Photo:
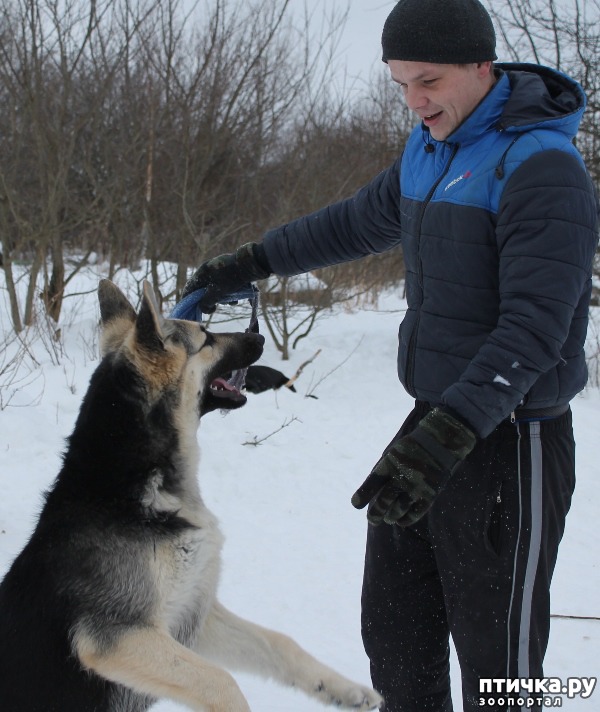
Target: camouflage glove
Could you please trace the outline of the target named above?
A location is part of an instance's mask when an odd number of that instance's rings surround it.
[[[255,243],[246,243],[238,249],[235,253],[223,254],[204,262],[187,281],[182,294],[182,298],[199,289],[206,289],[206,293],[200,301],[199,305],[203,313],[211,313],[215,311],[215,306],[228,296],[238,291],[246,285],[254,281],[267,278],[270,274],[263,265],[259,264],[254,251]]]
[[[367,517],[370,523],[377,525],[383,521],[404,526],[412,525],[426,513],[438,493],[445,485],[456,466],[469,454],[476,444],[476,436],[468,427],[445,411],[437,408],[427,414],[413,431],[395,441],[351,499],[353,506],[360,509],[369,503]]]

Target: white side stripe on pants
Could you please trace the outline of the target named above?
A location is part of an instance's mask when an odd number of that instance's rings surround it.
[[[540,434],[540,423],[536,421],[529,424],[530,432],[531,464],[531,529],[529,550],[524,582],[519,641],[518,666],[518,676],[524,678],[529,678],[529,648],[531,615],[534,584],[539,560],[542,531],[542,450]]]
[[[519,633],[517,668],[518,678],[529,678],[529,645],[533,592],[539,558],[542,529],[542,449],[540,435],[540,423],[536,421],[528,424],[530,436],[531,473],[530,514],[531,527],[528,556],[523,587]],[[523,518],[522,478],[520,449],[521,439],[521,426],[517,424],[519,437],[517,442],[519,507],[519,524],[513,564],[513,579],[507,626],[508,641],[507,678],[511,676],[511,635],[510,628],[514,599],[518,558],[521,541]]]

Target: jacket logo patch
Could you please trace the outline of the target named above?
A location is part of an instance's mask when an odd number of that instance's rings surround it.
[[[462,180],[467,178],[471,176],[471,171],[466,171],[466,172],[453,180],[444,188],[444,192],[446,191],[455,185]]]

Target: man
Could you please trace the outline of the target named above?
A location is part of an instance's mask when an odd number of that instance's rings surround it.
[[[549,587],[574,485],[574,447],[569,402],[587,382],[584,352],[592,263],[597,243],[598,207],[593,187],[573,142],[586,102],[579,84],[561,73],[535,65],[495,64],[495,35],[489,15],[477,0],[400,0],[386,20],[382,36],[383,58],[419,121],[399,159],[353,197],[268,232],[260,244],[243,245],[237,252],[203,263],[186,287],[186,292],[205,286],[204,306],[207,310],[242,284],[274,274],[291,275],[403,246],[408,309],[399,331],[398,373],[403,386],[416,400],[416,406],[352,500],[355,507],[366,507],[369,521],[363,590],[363,636],[375,687],[385,696],[387,712],[452,711],[449,678],[449,633],[453,638],[462,672],[464,710],[478,710],[481,698],[490,699],[480,679],[540,678],[549,631]],[[512,696],[526,698],[529,683]]]

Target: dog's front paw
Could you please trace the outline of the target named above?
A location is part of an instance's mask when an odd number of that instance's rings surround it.
[[[358,710],[373,710],[383,706],[383,699],[375,690],[347,681],[328,680],[330,681],[322,681],[315,690],[317,697],[327,704],[347,709]]]

